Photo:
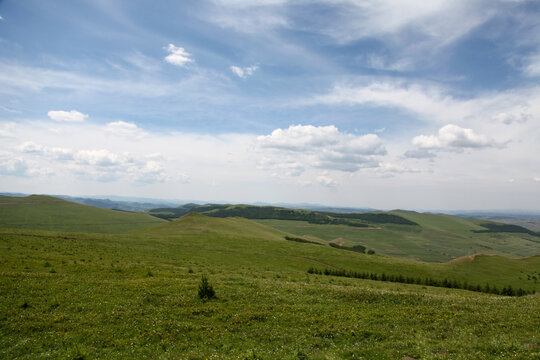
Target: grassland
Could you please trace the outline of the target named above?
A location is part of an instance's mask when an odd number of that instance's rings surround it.
[[[283,232],[243,219],[216,219],[193,214],[175,221],[125,234],[84,234],[0,229],[0,240],[0,358],[56,358],[245,359],[400,359],[405,357],[427,359],[504,358],[528,359],[540,356],[538,294],[518,298],[497,296],[458,290],[312,275],[305,271],[310,267],[338,267],[353,270],[446,277],[473,282],[520,286],[538,290],[539,284],[530,277],[540,275],[540,256],[519,260],[490,256],[476,256],[442,264],[424,263],[356,253],[313,244],[285,241]],[[197,286],[202,274],[207,274],[216,291],[217,299],[204,302],[197,297]]]
[[[99,208],[75,203],[48,196],[33,195],[26,197],[16,197],[0,196],[0,227],[19,229],[29,229],[76,232],[105,233],[120,233],[159,224],[166,221],[147,214],[112,210]]]
[[[303,221],[263,219],[257,222],[300,236],[307,235],[320,238],[328,242],[335,241],[345,246],[363,245],[379,254],[384,254],[389,256],[433,262],[444,262],[461,257],[479,253],[497,255],[517,258],[540,254],[540,237],[528,234],[510,233],[474,233],[486,229],[480,226],[483,220],[467,219],[449,215],[431,214],[425,214],[403,211],[390,212],[414,222],[419,226],[413,226],[394,224],[382,224],[368,228],[358,228],[345,225],[313,224]]]
[[[509,226],[487,220],[470,219],[448,215],[398,211],[385,212],[377,211],[362,213],[343,213],[294,209],[271,206],[216,204],[185,204],[175,208],[162,208],[149,210],[149,214],[166,219],[173,219],[193,211],[214,217],[230,217],[237,216],[259,221],[261,223],[298,236],[309,236],[318,238],[344,248],[352,248],[361,246],[381,254],[424,261],[445,262],[453,259],[478,253],[490,254],[516,258],[540,254],[540,235],[528,229],[518,226]]]

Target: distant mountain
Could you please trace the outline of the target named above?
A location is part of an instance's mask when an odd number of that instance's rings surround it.
[[[59,195],[43,194],[43,196],[49,196],[81,204],[89,205],[97,207],[111,209],[127,211],[143,211],[152,208],[176,206],[184,201],[175,201],[159,199],[112,196],[82,196],[78,197],[66,195]],[[31,194],[4,192],[6,193],[0,193],[1,196],[20,197],[25,197]]]
[[[529,219],[540,219],[540,211],[528,210],[463,210],[458,210],[454,211],[450,211],[442,212],[456,216],[467,217],[496,220],[499,219],[508,219],[512,218]]]
[[[124,201],[115,200],[98,198],[73,197],[65,195],[53,195],[55,197],[74,202],[87,205],[103,208],[113,209],[127,211],[142,211],[153,208],[171,206],[171,202],[146,202]]]

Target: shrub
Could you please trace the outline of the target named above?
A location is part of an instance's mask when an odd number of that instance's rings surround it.
[[[208,300],[211,299],[215,297],[215,292],[211,284],[209,284],[207,277],[204,275],[202,275],[201,280],[199,284],[198,293],[199,297],[204,300]]]

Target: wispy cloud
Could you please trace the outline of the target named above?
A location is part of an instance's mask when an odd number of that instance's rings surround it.
[[[524,73],[528,76],[533,77],[540,77],[540,54],[537,54],[530,56],[525,59],[525,65],[523,68]]]
[[[540,110],[536,104],[540,99],[540,88],[530,87],[497,92],[489,92],[470,98],[463,99],[452,96],[449,90],[443,87],[431,84],[409,83],[402,80],[373,81],[365,85],[356,85],[340,84],[336,85],[326,94],[314,96],[304,103],[311,104],[348,105],[361,105],[391,108],[398,108],[420,116],[425,120],[442,123],[459,122],[464,120],[481,119],[500,117],[501,122],[507,123],[516,121],[521,122],[532,116],[540,116]]]
[[[160,64],[157,60],[142,53],[137,51],[125,56],[124,59],[126,62],[139,69],[148,72],[154,72],[160,70]]]
[[[239,77],[244,79],[252,75],[258,69],[258,65],[253,65],[251,66],[242,68],[237,66],[231,66],[230,68],[233,73]]]

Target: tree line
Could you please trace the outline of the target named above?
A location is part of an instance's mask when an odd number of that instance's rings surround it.
[[[500,289],[493,285],[487,283],[483,286],[470,284],[466,281],[462,282],[455,280],[443,279],[445,280],[439,280],[428,277],[424,278],[389,274],[382,273],[381,275],[373,273],[349,271],[341,269],[331,269],[327,268],[322,270],[310,267],[308,273],[312,274],[343,277],[365,279],[408,284],[412,284],[459,289],[508,296],[522,296],[536,293],[534,290],[528,291],[521,288],[515,289],[510,285],[504,287]]]

